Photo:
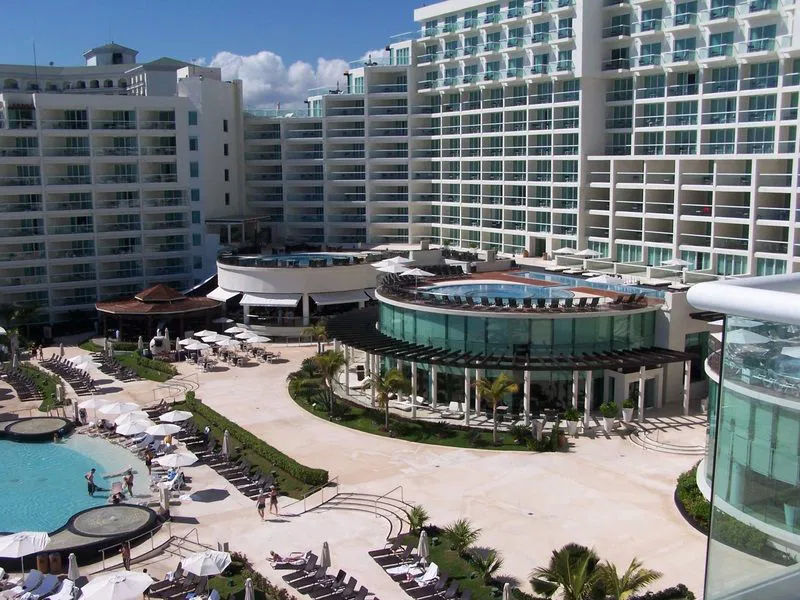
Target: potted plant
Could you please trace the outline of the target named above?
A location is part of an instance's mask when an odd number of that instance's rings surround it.
[[[577,436],[578,431],[578,427],[580,420],[581,415],[577,409],[573,407],[570,407],[565,411],[564,418],[567,424],[567,432],[569,436]]]
[[[798,523],[798,516],[800,516],[800,489],[793,487],[783,492],[778,495],[778,500],[783,502],[785,523],[790,530],[794,530]]]
[[[613,430],[616,418],[618,414],[618,405],[614,402],[605,401],[607,402],[602,403],[600,407],[600,411],[603,417],[603,427],[605,432],[609,434]]]
[[[631,423],[633,420],[633,413],[636,406],[636,401],[632,398],[627,398],[623,403],[622,409],[623,419],[624,423]]]
[[[547,417],[541,414],[539,417],[531,420],[532,432],[534,438],[538,441],[542,441],[543,434],[545,426],[547,422]]]

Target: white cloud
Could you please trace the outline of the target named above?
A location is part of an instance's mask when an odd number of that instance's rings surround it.
[[[343,73],[348,69],[348,63],[341,59],[318,58],[316,65],[301,61],[294,62],[287,67],[282,57],[270,51],[264,50],[252,55],[239,55],[226,51],[218,52],[207,64],[212,67],[222,68],[222,79],[242,79],[245,105],[251,107],[274,108],[279,101],[282,107],[302,107],[302,102],[308,95],[308,89],[325,86],[335,88],[337,81],[344,88],[345,80]]]

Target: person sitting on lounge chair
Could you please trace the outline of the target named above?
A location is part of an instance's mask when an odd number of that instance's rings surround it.
[[[287,564],[293,566],[302,566],[307,559],[308,553],[297,552],[293,552],[285,557],[282,556],[273,551],[270,551],[270,555],[267,560],[275,566],[277,564]]]

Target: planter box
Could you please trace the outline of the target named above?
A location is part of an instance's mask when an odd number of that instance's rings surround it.
[[[623,417],[623,421],[626,423],[630,423],[633,421],[633,417],[634,409],[632,408],[624,408],[622,409]]]
[[[615,418],[603,417],[603,428],[606,433],[611,433],[615,426]]]
[[[578,426],[581,421],[566,421],[568,435],[575,437],[578,435]]]

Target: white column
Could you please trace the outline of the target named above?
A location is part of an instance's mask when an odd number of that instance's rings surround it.
[[[243,310],[244,324],[249,326],[250,322],[250,305],[242,305],[243,306]]]
[[[376,378],[380,376],[379,365],[379,356],[376,354],[371,356],[373,360],[372,373],[373,373],[372,377]],[[370,386],[371,392],[371,406],[375,408],[376,402],[376,387],[373,381],[373,385]]]
[[[470,390],[470,372],[469,368],[464,368],[464,405],[465,425],[469,427],[470,421],[470,396],[471,398]]]
[[[411,367],[411,397],[412,419],[416,419],[417,401],[417,374],[417,362],[412,362]]]
[[[303,293],[302,298],[302,309],[303,313],[302,320],[303,326],[305,327],[309,326],[310,322],[310,315],[309,296],[307,293]]]
[[[585,376],[586,377],[584,390],[585,396],[584,419],[584,430],[590,426],[592,397],[593,393],[593,386],[592,371],[586,371]]]
[[[438,378],[437,365],[430,365],[431,389],[431,396],[430,400],[433,408],[437,408],[438,400]]]
[[[609,372],[606,370],[604,370],[603,377],[603,385],[604,383],[602,402],[605,402],[609,400],[610,392],[610,383]]]
[[[579,385],[580,381],[580,371],[574,369],[573,373],[572,392],[572,407],[576,409],[578,408]]]
[[[476,385],[475,392],[475,411],[476,417],[480,415],[481,407],[481,402],[482,398],[481,396],[480,389]],[[482,370],[476,369],[475,372],[476,382],[483,377],[485,372]]]
[[[358,307],[359,309],[363,309],[365,307],[365,303],[363,300],[362,302],[358,302]]]
[[[527,428],[530,424],[531,384],[531,372],[527,369],[524,373],[523,407],[524,415],[524,424]]]
[[[686,360],[684,364],[684,385],[683,408],[683,415],[688,415],[689,413],[690,394],[691,380],[691,361]]]
[[[638,400],[639,414],[638,419],[641,424],[644,420],[645,402],[645,366],[641,366],[639,370],[639,391]]]
[[[350,393],[350,371],[351,349],[347,346],[343,345],[345,360],[345,392],[348,396]]]
[[[372,369],[372,355],[368,353],[365,353],[365,376],[369,377],[371,375]]]

